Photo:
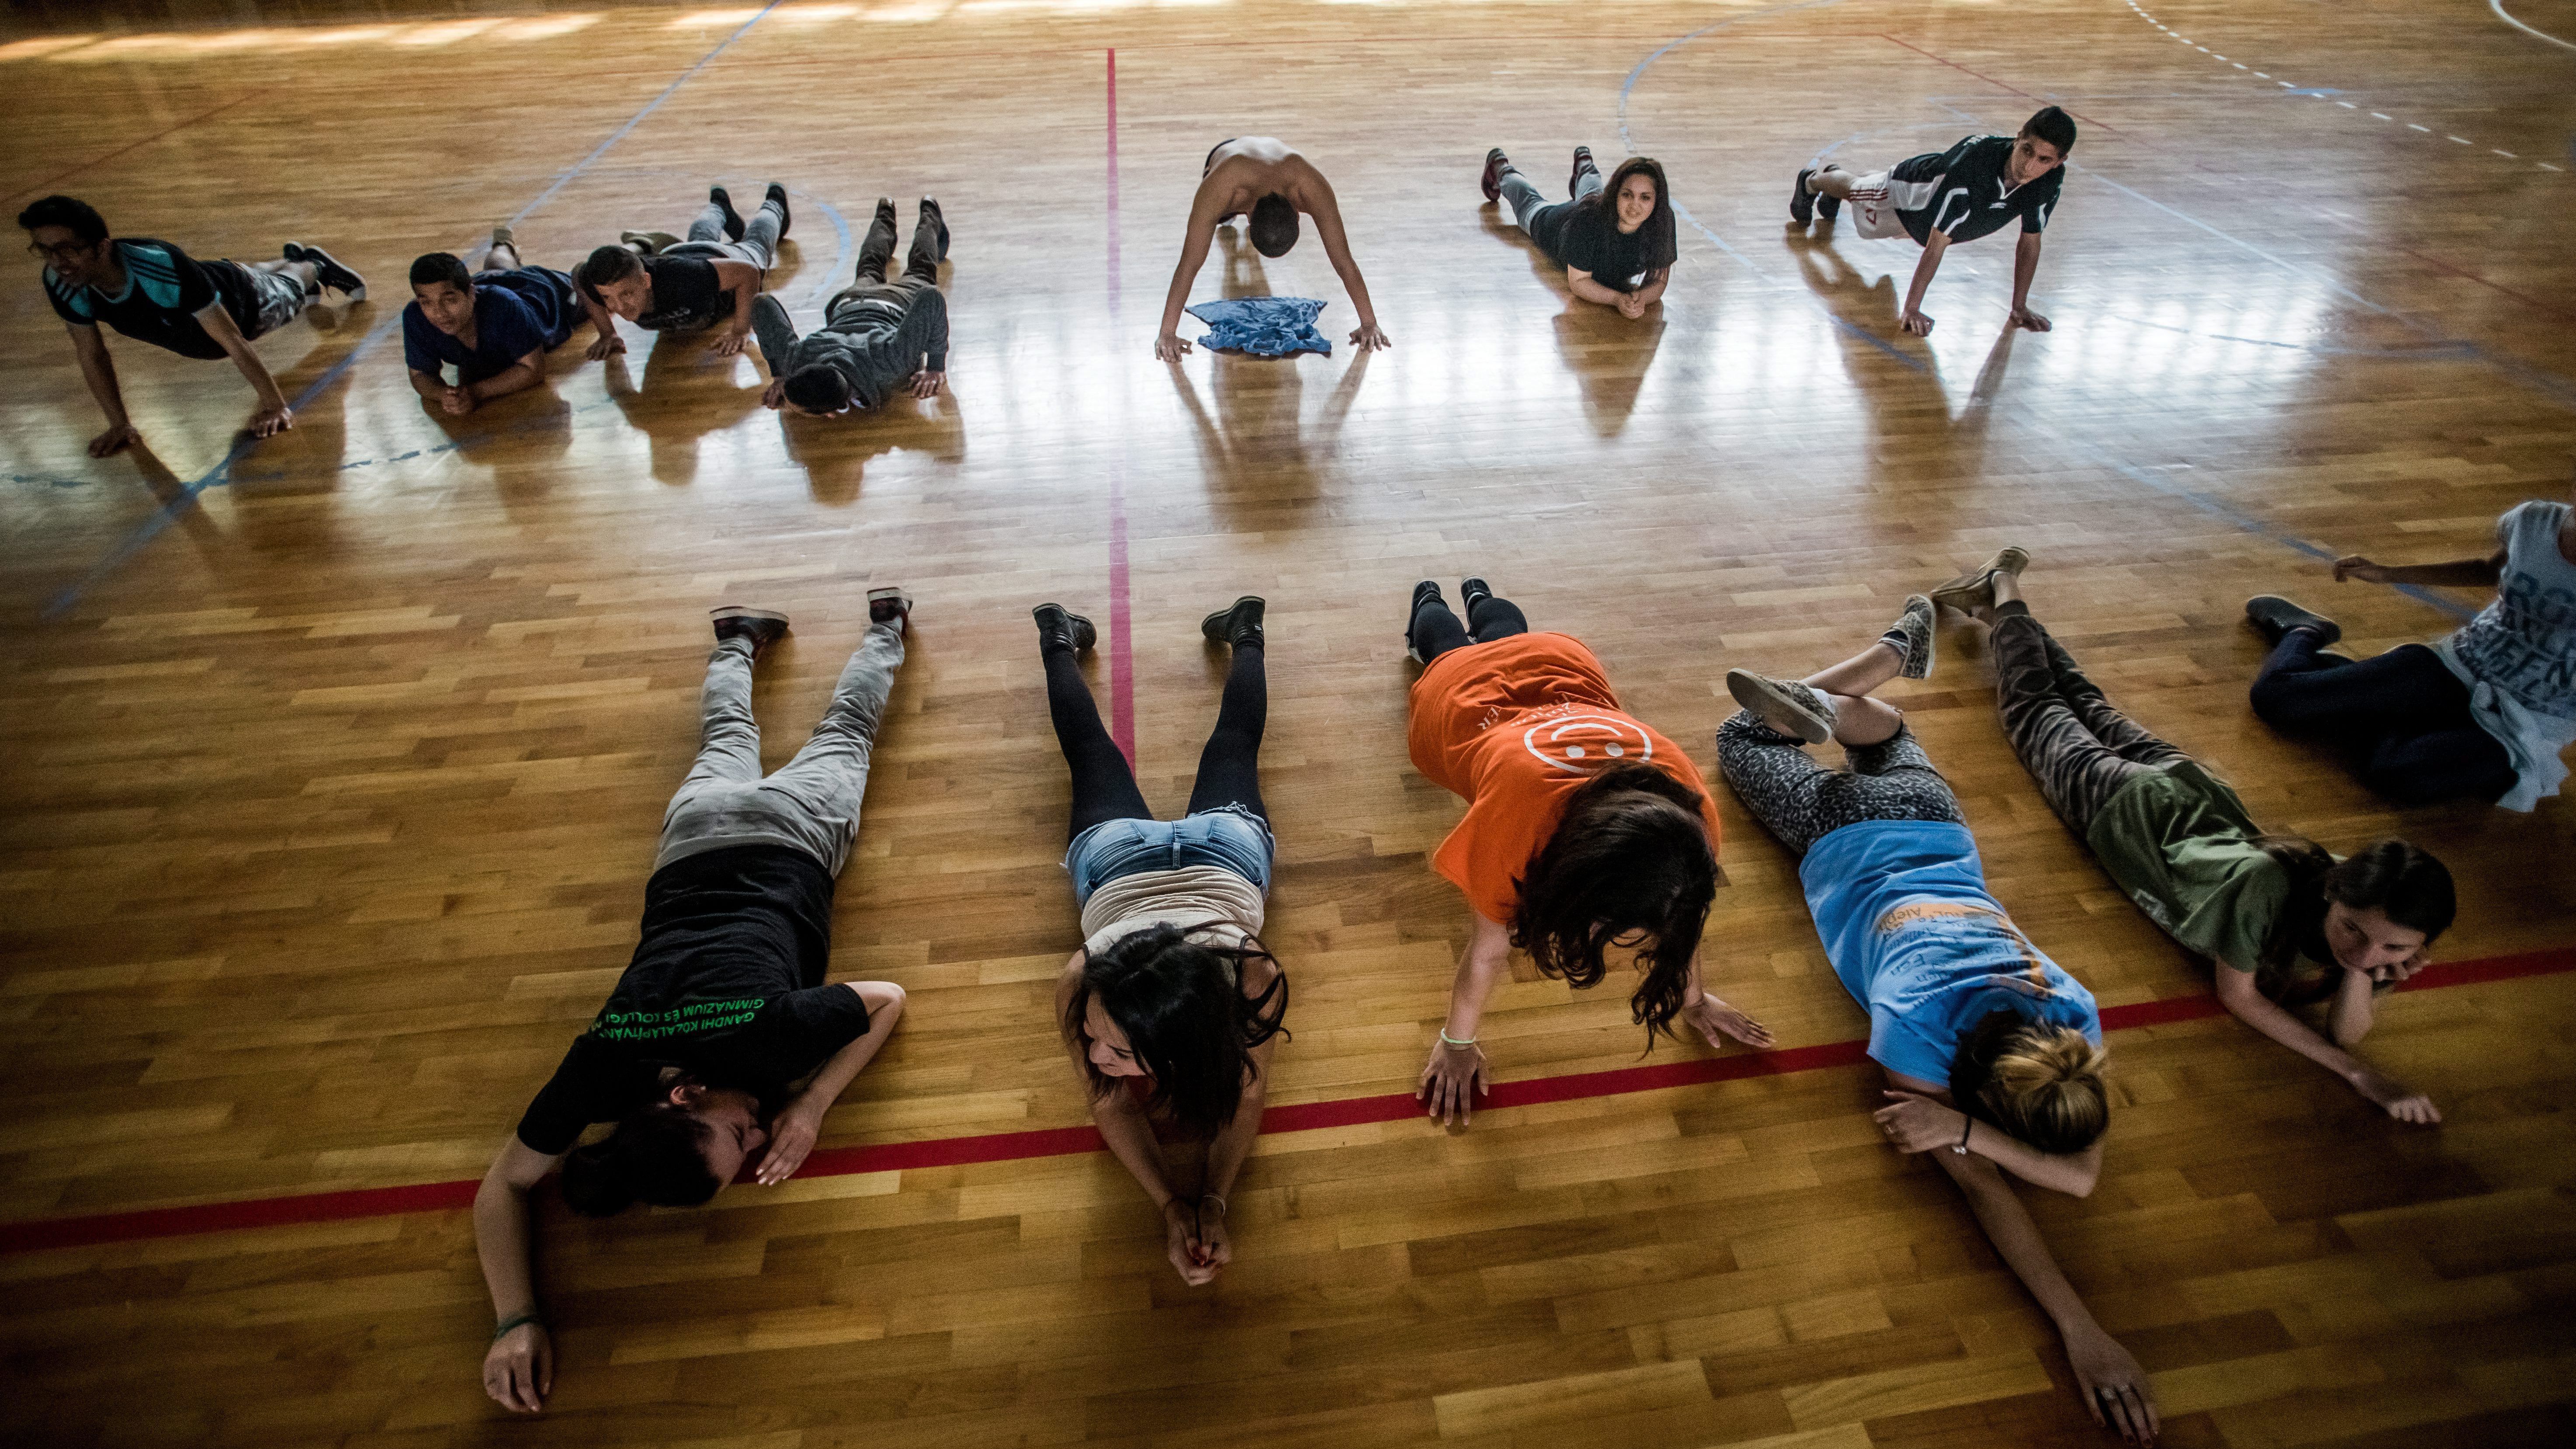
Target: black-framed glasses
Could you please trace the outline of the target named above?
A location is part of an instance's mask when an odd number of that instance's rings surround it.
[[[26,249],[31,256],[48,261],[66,261],[93,250],[96,244],[75,240],[55,245],[31,241]]]

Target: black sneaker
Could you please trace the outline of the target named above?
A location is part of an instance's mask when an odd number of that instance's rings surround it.
[[[1802,228],[1809,226],[1814,218],[1816,206],[1816,196],[1808,190],[1808,181],[1815,174],[1813,168],[1798,170],[1793,187],[1793,194],[1790,204],[1790,213],[1795,223]]]
[[[2306,628],[2316,631],[2324,644],[2333,644],[2341,639],[2341,627],[2330,618],[2316,614],[2282,596],[2262,595],[2248,599],[2245,606],[2246,617],[2269,644],[2277,645],[2292,629]]]
[[[787,193],[782,184],[773,182],[767,186],[764,197],[765,204],[775,205],[780,216],[779,238],[783,240],[789,233],[792,223]]]
[[[1037,606],[1032,611],[1039,630],[1042,655],[1059,651],[1078,654],[1089,651],[1096,642],[1096,631],[1091,621],[1080,615],[1071,613],[1057,603],[1049,602]]]
[[[943,262],[947,259],[950,245],[950,232],[944,221],[944,214],[935,198],[924,196],[919,203],[921,216],[935,224],[938,237],[938,257]]]
[[[1234,647],[1264,648],[1263,618],[1265,602],[1260,596],[1240,596],[1229,608],[1209,614],[1201,622],[1202,635],[1211,643],[1221,643]]]
[[[1494,592],[1484,578],[1472,576],[1461,580],[1462,607],[1471,618],[1477,602],[1492,597]]]
[[[1405,629],[1406,657],[1417,663],[1428,663],[1414,644],[1411,631],[1414,619],[1428,602],[1446,602],[1436,581],[1426,579],[1418,583],[1413,592]]]
[[[1829,222],[1837,219],[1843,202],[1840,198],[1820,190],[1814,194],[1815,215]]]
[[[723,230],[728,241],[740,242],[746,233],[746,223],[734,206],[726,189],[720,186],[710,188],[709,201],[721,208]]]
[[[876,203],[874,214],[875,222],[891,229],[895,227],[897,219],[897,209],[890,197],[881,196]]]
[[[721,606],[709,611],[714,633],[720,643],[737,638],[749,640],[755,660],[790,630],[787,616],[778,612],[740,606]]]
[[[892,624],[900,634],[908,630],[908,617],[913,604],[912,598],[899,587],[879,587],[870,589],[866,594],[871,624]]]
[[[1481,190],[1486,201],[1491,202],[1499,201],[1501,176],[1512,167],[1503,148],[1495,147],[1489,150],[1480,179]]]
[[[1573,151],[1572,167],[1569,174],[1568,191],[1569,197],[1576,195],[1580,181],[1586,172],[1598,173],[1598,167],[1588,146],[1576,146]]]
[[[367,285],[364,278],[352,269],[340,263],[323,249],[290,241],[282,249],[286,261],[313,263],[317,270],[316,281],[318,285],[342,292],[350,302],[364,301],[366,297]]]

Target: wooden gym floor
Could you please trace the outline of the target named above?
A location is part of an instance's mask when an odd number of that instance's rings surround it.
[[[1866,1123],[1876,1072],[1838,1064],[1652,1089],[1603,1073],[1713,1058],[1695,1044],[1640,1050],[1621,993],[1520,979],[1489,1019],[1499,1073],[1535,1098],[1452,1136],[1372,1102],[1407,1089],[1436,1024],[1466,915],[1424,862],[1459,807],[1407,768],[1398,616],[1413,580],[1475,572],[1604,656],[1630,707],[1709,758],[1729,665],[1789,672],[1850,653],[1913,591],[2010,540],[2035,550],[2030,597],[2124,706],[2234,776],[2259,817],[2341,848],[2400,831],[2446,855],[2464,890],[2445,961],[2503,963],[2391,1001],[2366,1053],[2435,1094],[2446,1124],[2412,1131],[2205,1007],[2207,978],[2107,886],[2004,749],[1975,639],[1952,631],[1939,674],[1896,695],[1963,795],[1999,895],[2115,1015],[2117,1116],[2098,1194],[2035,1206],[2073,1280],[2152,1371],[2175,1445],[2519,1445],[2576,1440],[2576,974],[2576,811],[2393,810],[2248,715],[2245,595],[2280,588],[2339,615],[2363,650],[2434,635],[2481,600],[2329,583],[2320,558],[2480,553],[2500,509],[2565,490],[2576,439],[2576,49],[2576,0],[2446,0],[1536,5],[976,0],[493,9],[399,4],[19,6],[0,38],[11,206],[58,188],[207,257],[323,242],[372,276],[375,298],[258,344],[300,411],[291,435],[228,456],[250,395],[230,370],[111,341],[149,451],[87,461],[98,420],[32,272],[0,295],[0,598],[20,662],[0,679],[0,1085],[2,1438],[39,1445],[1037,1445],[1882,1446],[2095,1443],[2053,1338],[1932,1165],[1889,1154]],[[912,1010],[828,1126],[840,1172],[596,1226],[545,1211],[543,1280],[565,1360],[551,1413],[507,1423],[475,1385],[489,1313],[458,1198],[625,961],[661,806],[691,757],[706,605],[755,599],[797,620],[759,689],[774,763],[804,738],[875,582],[909,584],[921,609],[837,914],[836,974],[900,981]],[[1095,677],[1156,804],[1177,809],[1218,692],[1192,623],[1242,590],[1272,599],[1268,790],[1283,851],[1270,932],[1296,983],[1276,1121],[1237,1197],[1241,1258],[1213,1290],[1185,1290],[1162,1263],[1154,1216],[1113,1160],[1025,1134],[1085,1121],[1044,1006],[1075,919],[1057,864],[1066,809],[1026,613],[1045,598],[1122,621]],[[406,390],[395,327],[408,260],[515,216],[528,258],[552,263],[774,178],[794,189],[797,226],[772,285],[805,320],[847,269],[875,196],[940,195],[954,224],[952,396],[864,421],[780,421],[756,407],[759,369],[681,340],[601,367],[566,349],[549,388],[450,423]],[[1269,131],[1307,148],[1337,183],[1393,352],[1154,363],[1152,329],[1199,159],[1216,140]],[[1865,168],[2018,122],[2046,98],[2083,118],[2035,297],[2054,333],[2003,334],[2008,238],[1953,252],[1922,341],[1894,329],[1909,248],[1782,235],[1788,178],[1820,150]],[[1472,190],[1481,153],[1503,143],[1551,188],[1573,143],[1662,158],[1688,215],[1670,299],[1644,326],[1576,305]],[[1865,1026],[1824,965],[1785,858],[1722,792],[1728,874],[1710,934],[1712,985],[1828,1064]],[[1315,244],[1199,283],[1326,298],[1336,339],[1352,313]]]

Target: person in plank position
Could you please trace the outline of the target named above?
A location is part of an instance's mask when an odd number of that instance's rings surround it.
[[[824,325],[799,339],[783,305],[766,293],[753,304],[752,323],[772,377],[761,398],[766,407],[812,416],[876,408],[900,390],[922,400],[938,395],[944,381],[948,334],[945,296],[937,290],[939,264],[946,257],[950,237],[936,200],[921,199],[914,235],[899,280],[885,279],[896,236],[896,208],[891,199],[881,197],[857,264],[855,283],[827,302]]]
[[[469,415],[483,403],[538,386],[545,380],[548,351],[564,344],[583,315],[573,281],[567,273],[523,264],[508,227],[496,227],[481,271],[473,272],[455,255],[437,251],[417,258],[409,271],[413,297],[402,313],[406,365],[412,387],[423,399],[451,415]]]
[[[472,1207],[477,1249],[498,1322],[481,1373],[487,1395],[516,1412],[538,1412],[552,1388],[555,1352],[532,1285],[529,1192],[560,1162],[564,1201],[583,1215],[612,1216],[638,1201],[666,1207],[702,1205],[751,1163],[761,1184],[784,1182],[805,1160],[835,1099],[885,1044],[904,1007],[901,987],[877,980],[826,984],[834,882],[855,841],[873,746],[904,651],[910,601],[898,588],[869,591],[869,627],[810,740],[786,766],[764,778],[752,699],[753,664],[789,627],[780,613],[729,606],[712,611],[716,638],[702,696],[703,750],[666,811],[635,954],[605,1004],[534,1099],[489,1169]],[[578,1146],[586,1128],[615,1122],[607,1136]]]
[[[1613,954],[1633,960],[1642,975],[1629,1004],[1650,1045],[1680,1024],[1718,1048],[1728,1038],[1759,1048],[1772,1044],[1768,1029],[1703,989],[1700,941],[1720,878],[1716,854],[1720,827],[1706,784],[1679,746],[1621,709],[1598,659],[1565,633],[1531,633],[1523,612],[1476,577],[1461,584],[1466,621],[1451,611],[1434,580],[1416,584],[1408,621],[1408,654],[1426,665],[1409,692],[1409,757],[1425,777],[1468,800],[1466,814],[1432,856],[1433,868],[1462,891],[1471,910],[1470,936],[1455,973],[1449,1006],[1416,1087],[1431,1116],[1464,1124],[1487,1085],[1487,1065],[1477,1039],[1485,1003],[1504,976],[1512,947],[1525,949],[1540,972],[1581,989],[1603,981]]]
[[[1565,268],[1569,290],[1581,300],[1615,308],[1626,318],[1639,319],[1664,295],[1677,254],[1675,217],[1663,168],[1651,158],[1632,157],[1622,163],[1606,183],[1587,145],[1574,147],[1568,201],[1549,203],[1499,146],[1489,151],[1479,184],[1487,201],[1507,200],[1515,221],[1544,255]]]
[[[2234,788],[2180,749],[2146,731],[2115,708],[2023,602],[2020,580],[2028,552],[2009,546],[1980,567],[1936,588],[1929,597],[1989,626],[1997,706],[2012,746],[2055,813],[2084,841],[2121,891],[2177,943],[2215,963],[2214,992],[2230,1012],[2258,1032],[2317,1064],[2396,1120],[2427,1126],[2441,1119],[2431,1099],[2351,1054],[2374,1023],[2375,996],[2423,970],[2429,948],[2457,914],[2453,878],[2440,860],[2404,840],[2378,840],[2340,860],[2309,839],[2259,828]],[[2296,1013],[2323,1005],[2322,1033]]]
[[[1931,672],[1933,605],[1918,594],[1885,636],[1851,659],[1795,682],[1730,670],[1727,688],[1744,708],[1718,731],[1719,768],[1741,802],[1794,857],[1815,925],[1837,977],[1869,1016],[1868,1054],[1886,1073],[1885,1105],[1873,1114],[1891,1148],[1929,1155],[1963,1192],[1994,1248],[2058,1329],[2074,1377],[2095,1422],[2146,1443],[2160,1428],[2153,1386],[2136,1358],[2104,1330],[2059,1267],[2005,1174],[2045,1189],[2086,1197],[2098,1182],[2109,1115],[2099,1017],[2093,996],[2028,940],[1987,888],[1978,851],[1955,796],[1894,708],[1872,696],[1893,678]],[[1807,754],[1806,743],[1841,744],[1848,768],[1829,770]]]
[[[2576,740],[2576,488],[2566,501],[2534,500],[2515,506],[2497,521],[2493,554],[2441,563],[2384,566],[2358,554],[2336,560],[2335,579],[2394,584],[2493,588],[2496,595],[2468,624],[2431,645],[2405,644],[2360,661],[2329,651],[2342,635],[2338,623],[2277,595],[2257,596],[2246,603],[2247,618],[2273,647],[2250,691],[2255,714],[2279,730],[2339,745],[2357,760],[2364,783],[2399,804],[2414,805],[2468,797],[2526,813],[2559,791],[2569,771],[2562,756]]]
[[[625,231],[619,245],[598,247],[572,273],[598,336],[586,354],[594,362],[627,350],[612,318],[623,317],[645,330],[687,333],[706,330],[723,320],[730,324],[712,346],[719,356],[739,355],[750,335],[752,306],[792,220],[784,187],[772,182],[758,211],[747,223],[734,208],[724,187],[715,187],[684,239],[658,232]]]
[[[258,396],[247,430],[262,439],[293,426],[292,410],[270,371],[248,343],[286,326],[326,285],[355,302],[365,299],[365,279],[319,248],[288,241],[281,260],[246,264],[228,260],[197,261],[173,243],[147,238],[111,238],[100,213],[75,198],[52,194],[22,209],[17,223],[30,234],[29,251],[44,263],[42,277],[48,300],[70,334],[83,378],[110,425],[87,444],[90,457],[107,457],[141,440],[126,409],[112,360],[98,329],[102,322],[129,337],[196,360],[230,359]]]
[[[1093,623],[1053,602],[1035,608],[1050,717],[1074,784],[1069,844],[1065,857],[1085,940],[1059,973],[1054,1003],[1057,1022],[1103,1139],[1161,1211],[1170,1263],[1192,1287],[1210,1283],[1233,1258],[1229,1195],[1261,1127],[1272,1047],[1284,1032],[1289,989],[1283,970],[1258,938],[1275,849],[1259,787],[1258,754],[1266,719],[1264,600],[1248,595],[1201,621],[1202,636],[1231,651],[1227,682],[1182,820],[1158,821],[1147,806],[1123,752],[1103,727],[1078,661],[1097,642]],[[1197,1192],[1183,1192],[1154,1129],[1158,1117],[1207,1144]]]
[[[2016,253],[2009,325],[2035,331],[2050,331],[2051,321],[2028,306],[2028,297],[2041,254],[2042,234],[2060,194],[2064,162],[2078,135],[2074,121],[2060,108],[2051,105],[2035,113],[2016,136],[1966,136],[1947,151],[1914,156],[1884,171],[1860,176],[1834,165],[1798,171],[1790,207],[1794,223],[1804,229],[1817,214],[1831,221],[1848,202],[1858,235],[1871,239],[1908,237],[1923,248],[1899,319],[1906,333],[1929,336],[1935,321],[1920,305],[1949,245],[1984,237],[2018,216],[2021,227]]]
[[[1242,137],[1220,143],[1209,152],[1190,212],[1182,250],[1166,300],[1155,349],[1158,360],[1173,361],[1190,351],[1190,343],[1177,334],[1192,282],[1203,265],[1218,226],[1245,215],[1249,238],[1260,255],[1275,258],[1288,252],[1298,240],[1300,212],[1313,218],[1330,264],[1346,288],[1360,323],[1348,340],[1362,350],[1381,350],[1391,343],[1380,327],[1362,275],[1351,254],[1334,190],[1321,172],[1297,151],[1273,137]]]

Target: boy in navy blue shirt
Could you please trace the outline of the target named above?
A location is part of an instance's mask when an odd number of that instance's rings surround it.
[[[582,315],[570,275],[550,269],[523,265],[507,227],[496,228],[481,273],[470,273],[459,257],[438,251],[417,258],[409,271],[414,299],[403,312],[406,363],[414,390],[452,415],[471,414],[480,404],[539,385],[545,379],[547,353],[567,341]]]

